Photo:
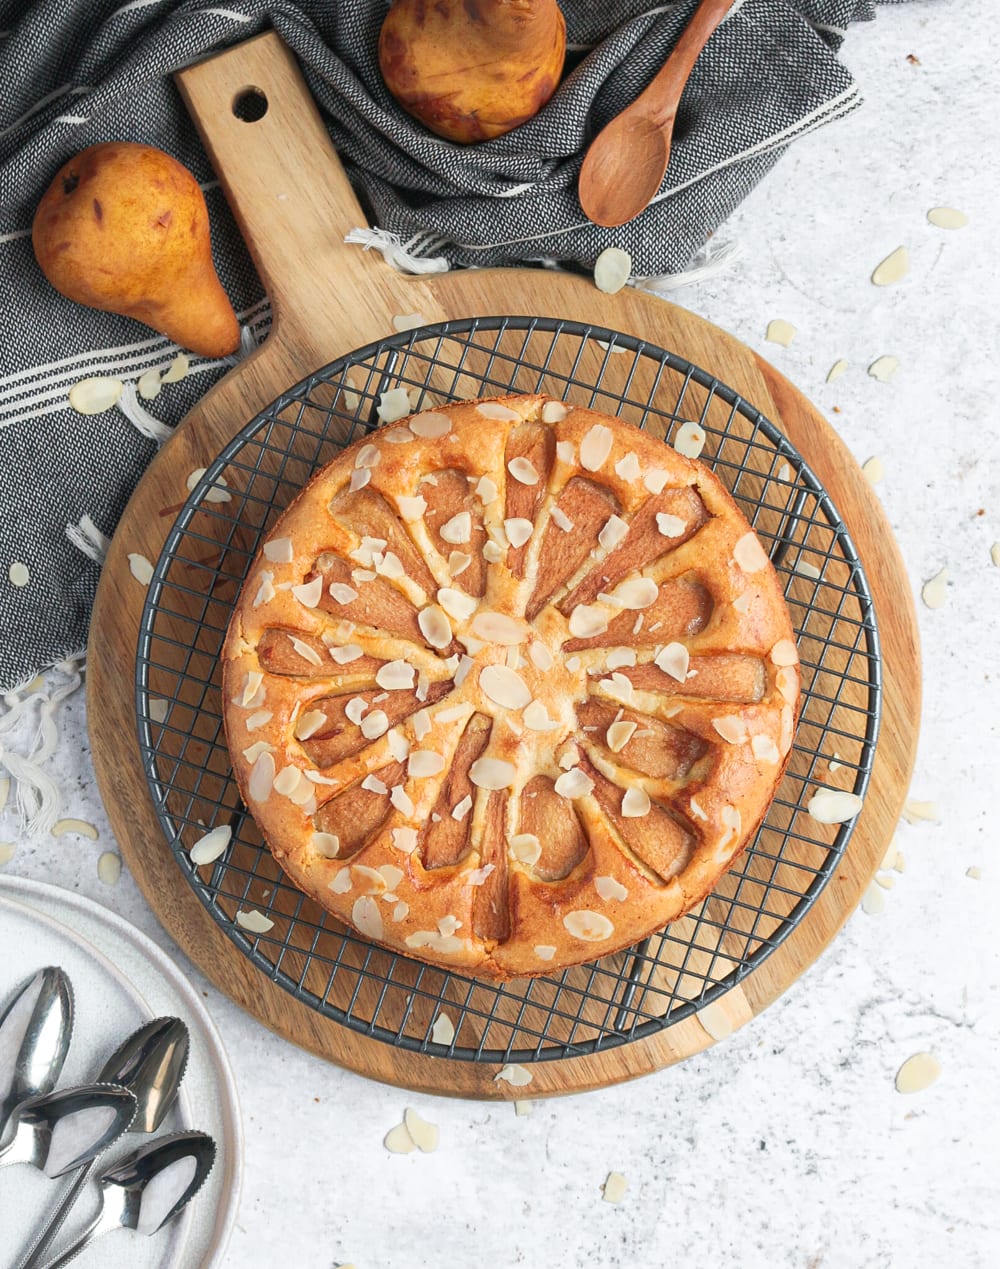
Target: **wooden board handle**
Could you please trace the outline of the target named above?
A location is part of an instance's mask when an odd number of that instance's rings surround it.
[[[408,300],[405,281],[375,254],[344,243],[346,233],[367,223],[295,59],[276,34],[270,31],[178,73],[176,83],[199,131],[270,298],[274,314],[270,340],[295,349],[298,373],[288,375],[289,383],[341,353],[385,335],[390,329],[387,318]],[[236,109],[251,115],[254,103],[267,108],[258,119],[241,118]]]

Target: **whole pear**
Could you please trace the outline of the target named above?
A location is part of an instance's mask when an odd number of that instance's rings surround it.
[[[565,56],[565,20],[555,0],[395,0],[382,25],[379,44],[379,65],[387,88],[400,105],[436,134],[462,144],[494,138],[527,121],[546,103],[559,83]]]
[[[129,142],[109,142],[87,147],[61,168],[37,207],[31,230],[35,257],[48,281],[63,295],[84,305],[137,319],[194,353],[216,358],[234,352],[241,341],[237,318],[216,274],[212,259],[208,214],[204,198],[194,176],[176,159],[155,147]]]

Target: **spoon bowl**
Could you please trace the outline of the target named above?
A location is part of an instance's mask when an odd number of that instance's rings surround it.
[[[54,1178],[87,1164],[127,1130],[135,1114],[136,1098],[129,1090],[111,1084],[92,1084],[33,1097],[19,1104],[11,1118],[15,1128],[10,1140],[0,1153],[0,1166],[28,1162]]]
[[[129,1228],[148,1235],[154,1234],[177,1215],[199,1190],[213,1167],[216,1151],[215,1141],[205,1133],[191,1131],[173,1135],[151,1143],[105,1171],[100,1177],[101,1208],[89,1227],[60,1255],[46,1265],[44,1269],[61,1269],[101,1235],[119,1227]]]
[[[74,1002],[71,982],[61,968],[51,966],[38,971],[12,999],[0,1017],[0,1142],[4,1136],[11,1114],[17,1105],[29,1098],[51,1092],[61,1074],[69,1048],[73,1028]]]
[[[635,218],[645,209],[662,186],[669,161],[673,129],[681,97],[694,66],[708,40],[731,8],[735,0],[702,0],[666,62],[639,97],[608,124],[590,144],[579,175],[578,192],[582,210],[593,223],[607,227],[620,226]]]

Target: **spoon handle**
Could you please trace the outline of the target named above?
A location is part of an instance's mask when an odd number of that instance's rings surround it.
[[[636,100],[636,107],[641,103],[643,110],[657,125],[664,126],[672,122],[685,87],[697,60],[709,39],[733,5],[734,0],[702,0],[660,71]]]
[[[78,1169],[73,1181],[43,1227],[40,1233],[21,1260],[17,1264],[16,1269],[34,1269],[41,1264],[43,1256],[62,1227],[67,1217],[96,1166],[96,1159]]]
[[[109,1211],[103,1204],[104,1195],[102,1190],[102,1207],[89,1226],[57,1257],[45,1265],[43,1269],[60,1269],[69,1263],[101,1235],[121,1226],[113,1211]]]

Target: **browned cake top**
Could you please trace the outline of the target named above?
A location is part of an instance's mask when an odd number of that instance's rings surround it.
[[[780,586],[761,544],[725,489],[707,469],[622,421],[538,395],[442,406],[388,426],[347,450],[315,476],[280,519],[249,572],[224,648],[225,724],[239,786],[275,857],[297,885],[362,934],[409,955],[490,978],[539,974],[628,947],[701,901],[743,848],[769,806],[790,749],[799,699],[798,656]]]

